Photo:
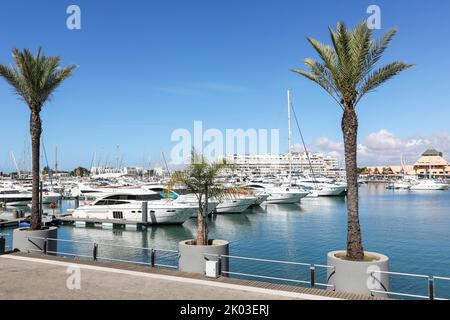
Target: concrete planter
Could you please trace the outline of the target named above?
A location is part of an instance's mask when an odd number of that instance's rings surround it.
[[[206,266],[206,261],[219,261],[218,257],[213,255],[229,255],[229,242],[224,240],[210,240],[210,245],[206,246],[202,245],[195,245],[195,240],[188,240],[179,242],[179,271],[186,272],[205,274]],[[229,258],[223,257],[220,263],[222,271],[228,271],[229,266],[228,259]],[[206,255],[204,254],[210,254],[213,256]]]
[[[389,258],[386,256],[378,253],[370,252],[365,252],[365,254],[376,257],[376,260],[369,262],[349,261],[336,256],[337,255],[341,255],[347,253],[344,251],[334,251],[328,253],[327,262],[328,266],[334,266],[334,269],[328,269],[327,276],[328,284],[335,285],[335,290],[338,292],[345,292],[383,297],[387,298],[389,296],[384,293],[372,293],[371,290],[381,291],[385,292],[389,291],[389,274],[371,273],[375,271],[389,271],[389,265],[388,267]]]
[[[42,230],[35,230],[31,231],[26,228],[22,228],[14,229],[13,234],[13,250],[18,250],[24,252],[29,252],[33,253],[40,252],[44,252],[45,244],[46,241],[46,250],[49,255],[56,255],[55,252],[57,252],[57,241],[53,240],[45,240],[48,239],[57,239],[57,227],[49,227]]]

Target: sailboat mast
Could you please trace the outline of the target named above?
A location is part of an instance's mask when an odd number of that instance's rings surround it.
[[[287,93],[288,101],[288,150],[289,170],[289,181],[291,182],[292,167],[291,152],[291,133],[292,135],[291,128],[291,99],[290,92],[288,89]]]

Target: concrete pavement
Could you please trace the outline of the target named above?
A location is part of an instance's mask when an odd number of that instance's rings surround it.
[[[205,280],[134,271],[82,264],[72,260],[62,261],[17,255],[2,255],[0,259],[0,300],[7,299],[146,299],[180,300],[201,299],[213,300],[296,299],[314,298],[313,296],[292,292],[288,292]]]

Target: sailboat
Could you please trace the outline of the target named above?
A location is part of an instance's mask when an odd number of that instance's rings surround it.
[[[326,178],[322,178],[316,177],[306,145],[294,110],[292,106],[290,91],[288,91],[288,120],[289,162],[291,159],[291,148],[290,150],[291,142],[291,132],[290,127],[291,117],[291,111],[293,111],[299,132],[308,162],[311,174],[311,177],[297,178],[295,182],[291,181],[291,173],[289,174],[290,182],[290,186],[295,186],[309,193],[306,197],[340,196],[345,195],[346,189],[347,188],[346,184],[336,183],[330,179]],[[291,162],[290,164],[290,171],[291,169]]]

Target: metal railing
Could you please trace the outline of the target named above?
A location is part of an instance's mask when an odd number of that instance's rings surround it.
[[[212,254],[204,253],[205,260],[207,256],[215,257],[218,259],[219,269],[219,274],[240,276],[254,278],[271,280],[287,282],[308,285],[312,288],[317,286],[321,286],[327,288],[331,288],[334,290],[334,285],[316,282],[316,268],[334,269],[334,266],[330,266],[318,264],[314,264],[299,262],[284,261],[280,260],[266,259],[237,256],[225,255]],[[226,270],[222,270],[222,266],[223,258],[231,259],[235,259],[260,262],[270,263],[284,265],[289,265],[296,266],[305,267],[309,268],[309,272],[310,276],[308,280],[303,280],[265,275],[246,273],[230,271]]]
[[[330,284],[317,282],[317,269],[334,270],[335,266],[297,262],[228,255],[223,255],[204,253],[203,255],[205,260],[209,260],[207,256],[217,258],[220,275],[230,275],[275,281],[280,281],[304,285],[308,285],[312,288],[319,286],[334,290],[335,286]],[[28,250],[31,251],[57,255],[77,257],[91,259],[95,261],[102,260],[129,263],[154,267],[178,269],[178,266],[158,263],[157,254],[160,253],[176,256],[177,260],[179,259],[179,252],[175,250],[153,248],[134,246],[128,246],[104,243],[86,241],[35,237],[26,237],[30,240],[35,239],[44,240],[42,248]],[[244,272],[239,272],[226,270],[222,270],[222,263],[224,258],[229,260],[232,259],[258,262],[309,268],[309,279],[295,279],[270,275],[255,274]],[[383,271],[372,271],[370,274],[373,278],[375,274],[386,274],[390,276],[406,277],[427,280],[427,285],[428,295],[424,295],[384,290],[370,290],[371,294],[375,293],[401,297],[434,300],[450,300],[448,299],[436,296],[436,282],[441,281],[450,282],[450,277],[433,276],[420,274],[407,273]],[[142,250],[150,252],[150,258],[148,262],[113,258],[99,255],[99,246],[129,249]],[[60,251],[54,251],[48,250],[50,241],[70,243],[75,243],[89,246],[92,253],[88,254],[73,253]],[[168,258],[167,256],[162,258]]]
[[[371,293],[381,293],[396,296],[413,298],[433,300],[450,300],[448,299],[436,297],[436,286],[435,284],[436,280],[450,281],[450,278],[446,277],[431,276],[427,275],[407,273],[394,272],[384,271],[372,271],[371,274],[372,278],[374,274],[385,274],[393,276],[399,276],[415,278],[424,279],[428,280],[427,281],[428,296],[408,293],[395,292],[391,291],[370,290]]]
[[[29,239],[43,240],[43,248],[35,249],[28,249],[29,251],[40,252],[47,255],[48,254],[77,257],[91,259],[95,261],[102,260],[120,262],[151,266],[152,267],[157,267],[178,269],[178,266],[159,263],[157,263],[157,253],[165,253],[171,255],[176,255],[178,260],[178,251],[166,249],[152,248],[132,246],[128,246],[104,243],[91,242],[87,241],[72,240],[37,237],[26,237]],[[99,246],[110,247],[129,249],[144,250],[150,252],[150,261],[148,262],[130,260],[113,258],[99,255]],[[50,241],[82,244],[91,246],[92,254],[88,255],[86,254],[74,253],[59,251],[54,251],[48,250],[48,245]],[[166,256],[163,258],[167,258],[167,254]]]

